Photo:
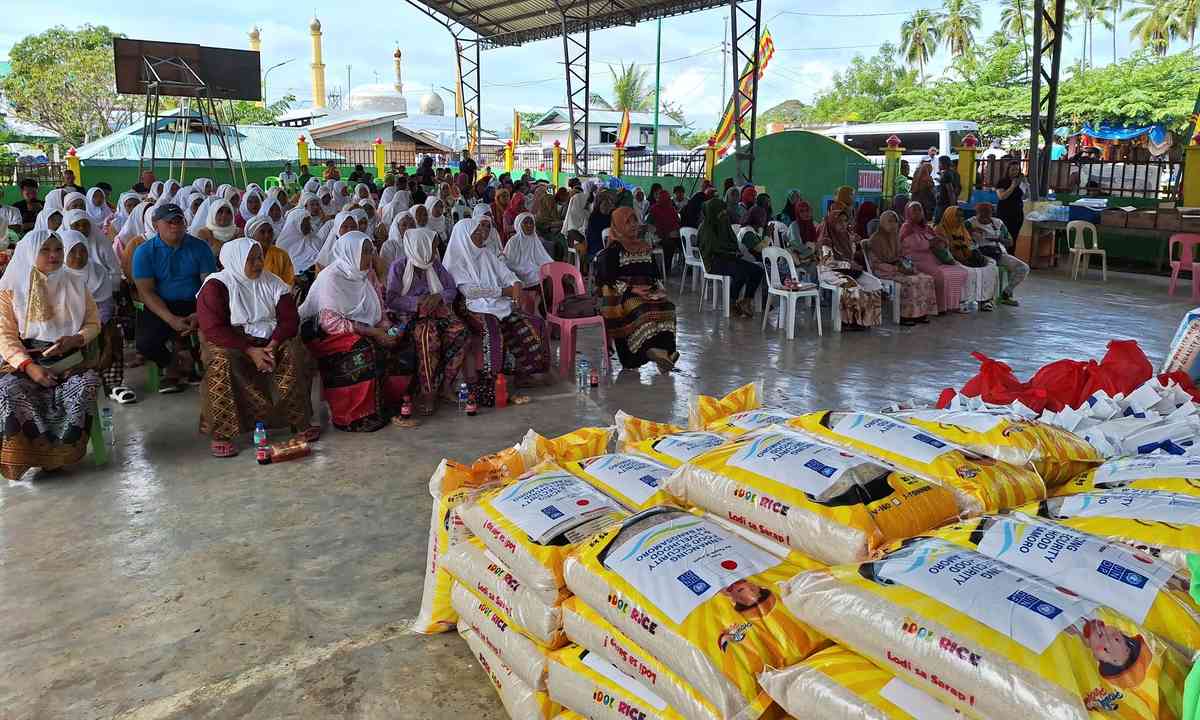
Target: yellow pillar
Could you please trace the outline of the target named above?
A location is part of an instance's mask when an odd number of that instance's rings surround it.
[[[961,184],[961,188],[959,200],[963,202],[969,202],[975,184],[977,171],[976,160],[978,141],[973,134],[968,134],[963,140],[963,145],[958,148],[959,155],[958,168]]]
[[[249,41],[250,49],[255,52],[261,53],[261,30],[256,25],[249,34]],[[264,107],[264,99],[256,102],[257,107]],[[260,92],[262,85],[262,79],[260,76]]]
[[[717,154],[715,144],[715,139],[710,136],[705,152],[705,179],[712,183],[715,167]]]
[[[298,166],[304,166],[309,164],[309,149],[305,136],[301,135],[297,142],[297,148]]]
[[[1183,184],[1183,207],[1200,207],[1200,133],[1192,139],[1192,143],[1185,148]]]
[[[504,164],[505,172],[510,173],[513,171],[514,163],[514,151],[513,140],[508,140],[505,146],[504,157]]]
[[[377,171],[376,179],[381,180],[385,177],[386,171],[386,149],[381,138],[377,137],[374,146],[374,158],[376,173]]]
[[[81,162],[76,152],[75,148],[71,147],[67,153],[67,162],[69,169],[75,174],[75,184],[82,186],[83,180],[81,166]]]
[[[905,149],[901,145],[901,141],[895,134],[887,138],[887,146],[883,149],[885,157],[882,200],[889,201],[896,195],[896,188],[900,174],[901,157]]]
[[[612,168],[612,174],[618,178],[623,174],[625,155],[625,149],[622,143],[618,142],[615,146],[613,151]]]
[[[313,100],[313,108],[326,108],[325,77],[325,66],[322,61],[321,23],[315,16],[310,24],[310,31],[312,42],[312,53],[313,59],[311,65]],[[347,87],[346,92],[348,97],[351,88]]]
[[[561,183],[562,153],[560,142],[556,140],[553,147],[552,154],[552,183],[555,187],[559,187]]]

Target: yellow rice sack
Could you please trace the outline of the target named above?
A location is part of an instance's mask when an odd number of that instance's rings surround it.
[[[561,647],[565,642],[562,627],[561,609],[556,602],[548,603],[537,593],[531,590],[485,547],[481,539],[473,538],[453,547],[445,556],[445,568],[460,583],[491,602],[534,640],[549,647]]]
[[[1051,580],[1059,587],[1112,608],[1185,651],[1200,650],[1200,608],[1188,593],[1188,580],[1169,564],[1124,544],[1020,514],[975,518],[939,529],[934,536],[1001,561],[1033,575]]]
[[[456,545],[469,539],[472,533],[463,523],[457,511],[487,480],[487,476],[473,473],[471,467],[443,459],[430,479],[429,488],[433,501],[421,608],[412,628],[414,632],[428,634],[444,632],[454,629],[458,617],[451,606],[450,595],[453,579],[443,566],[445,556]]]
[[[648,457],[624,453],[599,455],[562,463],[563,468],[619,501],[624,507],[636,511],[663,504],[672,504],[676,501],[661,487],[672,469]]]
[[[565,710],[557,715],[553,720],[588,720],[588,718],[569,710]]]
[[[622,411],[618,411],[615,415],[615,424],[617,441],[616,450],[620,452],[630,452],[633,445],[649,439],[675,433],[684,432],[687,428],[674,424],[652,421],[632,416]]]
[[[974,411],[920,410],[897,414],[906,422],[929,431],[936,436],[984,456],[1018,466],[1032,465],[1048,488],[1059,486],[1102,462],[1104,458],[1091,444],[1073,433],[1053,425],[1008,414]]]
[[[607,526],[628,516],[617,501],[555,465],[546,463],[533,469],[507,486],[481,493],[459,511],[464,523],[510,570],[544,601],[553,605],[563,585],[562,564],[575,545]]]
[[[471,464],[470,469],[475,479],[476,485],[510,482],[525,472],[527,468],[520,445],[507,448],[501,451],[483,456],[479,458]]]
[[[568,587],[579,599],[682,677],[719,710],[722,717],[743,720],[760,717],[772,703],[758,687],[755,675],[765,667],[792,665],[826,643],[823,637],[801,623],[779,603],[779,584],[816,562],[803,565],[776,556],[706,518],[672,508],[654,508],[609,527],[578,548],[567,560],[565,570]]]
[[[978,455],[955,444],[935,437],[926,430],[885,415],[853,412],[849,413],[823,411],[806,415],[789,423],[826,442],[865,456],[890,467],[948,487],[956,493],[960,510],[971,515],[1014,507],[1046,497],[1046,485],[1032,468],[1014,466]]]
[[[551,700],[547,692],[535,690],[524,683],[508,666],[504,664],[491,648],[470,628],[463,625],[458,628],[460,635],[467,643],[472,653],[498,694],[505,710],[511,720],[547,720],[555,716],[561,709],[559,705]]]
[[[1055,496],[1126,488],[1160,490],[1200,497],[1200,457],[1155,454],[1133,456],[1109,460],[1096,468],[1081,474],[1053,492]]]
[[[816,653],[800,663],[784,669],[763,671],[759,677],[762,686],[790,715],[807,720],[960,720],[961,714],[887,670],[877,667],[865,658],[841,646],[832,646]]]
[[[943,487],[912,476],[904,475],[795,431],[780,426],[752,433],[696,456],[667,479],[666,490],[687,502],[827,564],[861,561],[893,541],[917,535],[957,518],[958,511],[953,493]]]
[[[953,705],[970,718],[1028,717],[1061,720],[1150,720],[1179,717],[1188,659],[1170,645],[1119,613],[996,560],[936,538],[919,539],[880,560],[802,573],[785,586],[785,603],[795,615],[848,648],[889,669],[942,702]]]
[[[577,597],[570,597],[562,605],[564,630],[572,642],[604,658],[628,676],[647,687],[688,720],[721,720],[721,714],[717,708],[697,691],[687,680],[669,668],[655,656],[640,646]]]
[[[600,656],[576,645],[571,645],[550,655],[548,691],[553,700],[563,706],[574,709],[593,720],[686,720],[663,699],[638,682],[625,675],[612,664]]]
[[[684,431],[646,439],[634,444],[627,451],[651,458],[671,468],[676,468],[702,453],[724,444],[729,439],[724,436],[710,431]]]
[[[711,423],[703,429],[732,438],[739,437],[747,433],[763,429],[773,425],[784,423],[797,417],[794,413],[779,409],[771,408],[760,408],[736,413],[723,417]]]
[[[486,599],[476,594],[460,583],[455,582],[451,593],[452,603],[459,616],[459,625],[468,625],[502,662],[513,670],[514,674],[525,684],[535,690],[546,690],[547,657],[554,649],[540,644],[522,632],[510,617]]]
[[[584,427],[554,438],[547,438],[532,430],[528,431],[519,446],[526,466],[533,467],[543,462],[563,463],[606,453],[615,433],[615,427]]]
[[[1019,508],[1023,513],[1049,519],[1072,529],[1124,542],[1163,560],[1180,571],[1187,572],[1187,554],[1200,552],[1200,497],[1165,491],[1125,488],[1057,497]]]
[[[762,406],[763,387],[761,381],[755,381],[738,388],[721,398],[702,395],[694,396],[689,402],[689,430],[705,430],[709,425],[721,419],[734,414],[756,409]]]

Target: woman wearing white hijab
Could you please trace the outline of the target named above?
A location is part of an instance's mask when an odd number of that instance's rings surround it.
[[[536,232],[536,225],[532,213],[520,213],[514,223],[514,233],[503,250],[503,257],[506,264],[519,279],[523,287],[520,300],[520,306],[525,313],[537,314],[542,298],[540,270],[543,264],[553,262]]]
[[[239,236],[241,232],[234,220],[234,211],[231,205],[226,201],[214,196],[207,204],[202,221],[202,225],[193,232],[194,236],[206,242],[212,251],[214,256],[219,258],[223,245]]]
[[[69,192],[63,188],[57,188],[48,192],[45,197],[43,204],[43,209],[58,210],[60,211],[64,209],[64,199]]]
[[[569,199],[562,230],[569,246],[575,249],[581,259],[586,257],[586,239],[587,227],[590,211],[588,200],[588,193],[577,191]]]
[[[10,480],[18,480],[31,467],[54,470],[80,461],[86,452],[100,379],[81,350],[100,333],[97,309],[83,278],[64,270],[63,240],[53,232],[33,230],[20,241],[0,281],[0,355],[5,363],[0,376],[0,474]]]
[[[396,187],[393,185],[389,185],[382,190],[380,201],[381,209],[389,204],[393,200],[396,193]]]
[[[351,211],[344,210],[339,213],[321,229],[322,248],[319,254],[317,262],[318,266],[323,268],[333,264],[333,247],[338,237],[349,232],[358,231],[358,222]]]
[[[131,192],[124,192],[119,198],[116,211],[108,220],[107,224],[101,229],[108,237],[113,238],[120,232],[129,216],[141,201],[140,197],[137,193]]]
[[[35,219],[33,230],[40,230],[50,232],[54,232],[58,230],[62,222],[64,211],[60,209],[53,209],[48,207],[44,207],[38,213]]]
[[[264,251],[264,266],[266,270],[277,276],[290,287],[295,283],[295,271],[291,259],[287,253],[276,246],[275,241],[277,234],[269,218],[260,215],[251,219],[246,225],[244,232],[244,236],[256,241]]]
[[[260,191],[248,189],[243,195],[241,204],[237,211],[237,217],[235,221],[240,227],[244,227],[247,222],[259,213],[264,204],[264,197]]]
[[[20,237],[10,226],[20,226],[22,217],[20,211],[13,207],[5,206],[0,203],[0,242],[2,246],[11,249],[19,241]]]
[[[497,220],[492,217],[490,207],[487,203],[481,203],[473,208],[471,218],[478,223],[486,223],[488,230],[488,235],[485,247],[500,255],[503,249],[503,246],[499,234],[496,228]]]
[[[143,220],[145,213],[154,207],[151,201],[147,200],[141,202],[129,212],[128,216],[113,239],[113,250],[121,260],[123,272],[126,278],[132,278],[131,271],[129,265],[131,254],[128,249],[140,243],[139,237],[144,239]]]
[[[213,183],[211,179],[201,177],[203,178],[196,178],[191,184],[193,191],[205,197],[210,196],[214,194],[213,187]]]
[[[355,186],[352,198],[357,201],[369,200],[371,196],[370,187],[364,183],[359,183]]]
[[[402,258],[391,264],[387,282],[386,305],[411,335],[416,353],[418,388],[416,395],[416,409],[423,415],[433,414],[439,397],[452,403],[455,399],[455,382],[463,363],[468,333],[466,325],[454,314],[453,305],[458,295],[455,280],[436,257],[432,242],[432,233],[422,229],[410,229],[404,234]]]
[[[103,188],[93,187],[86,192],[85,199],[86,203],[85,208],[87,213],[96,225],[98,229],[103,228],[104,224],[113,214],[113,210],[108,206]]]
[[[424,227],[434,233],[434,247],[442,255],[449,241],[451,227],[447,210],[448,206],[440,197],[431,196],[426,199],[425,206],[430,217]]]
[[[69,210],[64,214],[62,230],[73,230],[82,233],[86,242],[91,264],[96,266],[108,275],[108,282],[104,292],[105,297],[109,298],[119,286],[122,272],[119,261],[112,249],[111,244],[106,241],[99,232],[96,222],[82,210]],[[111,316],[111,309],[101,308],[101,322],[106,323]],[[96,298],[98,303],[101,298]]]
[[[86,198],[83,193],[75,192],[70,192],[63,197],[63,202],[62,207],[64,211],[69,210],[81,210],[86,212],[87,204]]]
[[[331,188],[333,195],[333,202],[336,207],[344,207],[351,199],[351,193],[348,184],[339,180],[334,182]]]
[[[311,426],[310,383],[304,373],[300,343],[298,310],[288,285],[263,267],[263,248],[248,238],[238,238],[221,247],[221,271],[208,276],[197,295],[197,312],[206,370],[202,384],[201,428],[211,436],[210,451],[216,457],[233,457],[238,451],[233,438],[253,430],[257,421],[265,421],[269,426],[288,425],[293,433],[312,443],[320,437],[320,428]]]
[[[191,215],[187,230],[188,234],[198,237],[199,231],[204,228],[207,220],[209,210],[213,203],[220,202],[222,199],[216,196],[212,196],[203,199],[197,208]]]
[[[309,289],[316,276],[316,262],[322,245],[314,230],[315,222],[305,207],[297,207],[289,211],[285,218],[282,230],[276,240],[276,247],[287,254],[291,260],[295,275],[293,283],[297,288],[297,299],[302,302],[306,297]]]
[[[388,238],[378,250],[378,256],[390,267],[395,262],[405,256],[405,234],[416,229],[416,223],[410,210],[396,216],[389,228]]]
[[[120,288],[121,270],[108,242],[75,229],[69,229],[58,232],[63,241],[66,271],[83,279],[96,305],[101,329],[98,338],[100,358],[96,365],[102,381],[102,390],[106,390],[109,398],[122,405],[137,402],[137,394],[124,383],[124,339],[117,313],[115,294]],[[68,211],[66,222],[72,228],[89,223],[90,219],[85,216],[78,220],[74,216],[83,215],[81,211]]]
[[[268,197],[261,206],[255,217],[266,219],[270,222],[277,235],[281,228],[285,212],[283,207],[276,198]]]
[[[318,178],[312,177],[307,181],[303,187],[303,191],[315,195],[319,190],[321,186],[321,182]]]
[[[387,425],[387,415],[401,404],[413,366],[412,351],[400,349],[402,334],[388,331],[393,327],[385,315],[380,294],[369,278],[374,262],[374,244],[365,233],[353,231],[336,237],[331,250],[331,263],[318,274],[299,312],[302,320],[313,318],[322,332],[305,344],[320,368],[324,397],[329,405],[333,424],[338,429],[351,432],[373,432]]]
[[[156,181],[151,184],[149,191],[145,199],[149,201],[153,204],[156,204],[158,199],[163,195],[165,188],[165,183],[161,181]]]
[[[485,225],[481,219],[469,218],[460,221],[455,225],[444,262],[446,268],[454,278],[466,302],[466,311],[463,318],[470,330],[481,339],[483,361],[475,387],[476,401],[485,406],[494,406],[494,384],[497,375],[504,370],[504,357],[512,354],[518,384],[523,385],[545,380],[549,365],[549,348],[544,323],[540,317],[528,315],[512,306],[520,300],[521,282],[498,255],[486,247],[491,224]]]

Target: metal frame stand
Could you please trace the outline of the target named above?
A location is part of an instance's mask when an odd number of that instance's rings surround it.
[[[482,162],[481,129],[481,50],[490,46],[485,39],[459,22],[442,16],[434,12],[428,7],[414,0],[406,0],[409,4],[446,28],[454,40],[457,72],[461,80],[468,146],[474,145],[474,158],[478,163]],[[480,19],[487,20],[485,16],[480,15]]]
[[[738,179],[742,182],[751,182],[753,177],[754,143],[756,132],[758,83],[760,74],[759,61],[759,52],[761,21],[761,0],[730,0],[730,16],[731,20],[733,93],[731,107],[734,113],[734,150]],[[747,128],[742,107],[748,103],[749,109],[749,124]],[[749,69],[743,74],[743,65]]]
[[[565,8],[561,0],[554,0],[560,13],[569,125],[569,139],[567,151],[571,153],[576,176],[586,176],[588,172],[589,151],[588,140],[590,93],[590,31],[591,1],[587,0]],[[567,13],[568,9],[578,12],[582,10],[582,15]]]
[[[1034,15],[1033,42],[1035,53],[1031,70],[1031,128],[1028,171],[1029,184],[1034,197],[1028,199],[1038,199],[1046,195],[1049,187],[1049,174],[1051,155],[1055,136],[1057,100],[1062,55],[1063,19],[1066,15],[1065,0],[1051,0],[1054,10],[1053,14],[1046,12],[1046,0],[1034,0]],[[1044,38],[1043,25],[1049,32],[1050,38]],[[1046,68],[1045,57],[1049,53],[1050,66]],[[1043,81],[1047,91],[1043,97],[1042,91]]]

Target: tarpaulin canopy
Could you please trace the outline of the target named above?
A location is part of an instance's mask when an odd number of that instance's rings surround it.
[[[1083,128],[1075,134],[1103,140],[1114,141],[1131,140],[1145,135],[1149,135],[1150,142],[1156,145],[1161,145],[1167,140],[1168,134],[1165,128],[1160,124],[1133,127],[1106,123],[1101,123],[1098,128],[1094,128],[1088,123],[1084,123]]]

